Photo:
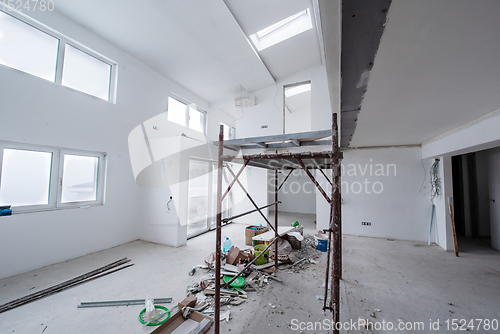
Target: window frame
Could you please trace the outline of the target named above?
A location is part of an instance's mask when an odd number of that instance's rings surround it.
[[[206,135],[207,119],[207,112],[197,106],[193,103],[189,103],[182,99],[170,93],[167,100],[167,120],[172,123],[203,134]],[[168,119],[169,111],[169,99],[173,99],[185,106],[184,113],[184,124],[180,124],[172,121]],[[196,129],[189,127],[189,121],[190,119],[189,110],[191,108],[199,112],[202,116],[202,130],[201,132]]]
[[[96,203],[104,203],[104,191],[103,187],[104,181],[104,169],[105,159],[106,155],[103,153],[82,151],[78,150],[68,149],[60,149],[59,152],[59,169],[57,181],[58,185],[57,194],[57,207],[61,208],[80,207],[96,205]],[[66,154],[71,155],[91,157],[99,158],[99,161],[97,171],[96,185],[97,189],[96,196],[96,200],[90,201],[84,201],[70,202],[62,203],[62,193],[63,187],[62,187],[64,175],[64,157]]]
[[[13,213],[25,213],[39,211],[45,211],[50,210],[56,207],[55,197],[53,191],[57,186],[57,178],[52,177],[57,174],[57,167],[58,151],[54,148],[46,146],[39,146],[35,147],[31,145],[27,144],[8,142],[0,141],[0,190],[1,188],[2,180],[3,174],[2,176],[3,161],[4,149],[21,150],[39,152],[48,153],[52,153],[52,157],[49,183],[48,204],[41,204],[12,207]]]
[[[105,202],[106,174],[107,170],[107,154],[103,152],[96,152],[84,150],[63,148],[32,144],[20,143],[6,141],[0,140],[0,188],[2,180],[2,172],[4,149],[22,150],[52,153],[52,162],[49,186],[49,203],[38,205],[12,206],[13,215],[18,214],[38,212],[58,210],[74,208],[86,208],[96,206],[103,206]],[[65,154],[84,156],[99,157],[99,161],[97,183],[97,195],[95,201],[88,201],[61,203],[62,193],[63,161]]]
[[[235,132],[235,127],[230,125],[226,123],[221,121],[220,124],[221,125],[222,125],[229,128],[229,138],[224,138],[224,140],[229,140],[236,139]]]
[[[0,11],[14,18],[59,40],[58,53],[56,61],[56,73],[54,81],[50,81],[57,85],[82,93],[102,101],[107,101],[116,105],[118,64],[114,61],[104,56],[84,45],[51,28],[44,24],[34,19],[20,11],[17,11],[5,4],[5,8],[0,7]],[[67,44],[111,66],[108,100],[105,100],[95,96],[67,86],[62,85],[62,78],[64,63],[64,58]],[[16,69],[6,65],[0,64],[0,66],[44,80],[49,81],[44,79],[29,73],[22,70]]]

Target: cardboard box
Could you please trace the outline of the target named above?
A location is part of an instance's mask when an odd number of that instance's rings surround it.
[[[154,330],[151,334],[169,334],[175,331],[179,327],[187,320],[182,317],[182,312],[176,312],[171,318]],[[209,328],[213,322],[213,318],[196,311],[194,311],[190,314],[189,319],[200,323],[206,318],[210,323]],[[208,329],[207,330],[201,333],[205,333]]]
[[[252,237],[256,234],[258,235],[266,232],[270,230],[269,229],[268,227],[258,226],[247,226],[245,230],[245,245],[249,246],[253,246]],[[256,230],[252,230],[249,228],[256,228]]]
[[[211,326],[213,322],[213,318],[196,311],[194,311],[190,314],[189,319],[184,319],[182,315],[182,308],[186,306],[194,307],[197,301],[197,297],[192,295],[186,298],[178,304],[178,312],[172,315],[167,321],[150,333],[153,334],[169,334],[174,332],[178,328],[182,331],[179,327],[183,325],[192,325],[185,323],[186,321],[200,323],[205,319],[209,320],[206,326],[207,328],[200,333],[206,333]]]

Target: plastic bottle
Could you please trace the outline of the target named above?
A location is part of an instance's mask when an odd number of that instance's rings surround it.
[[[223,252],[227,252],[231,249],[232,245],[232,242],[231,241],[227,236],[226,239],[223,244]]]
[[[146,310],[145,314],[147,321],[151,321],[154,317],[156,314],[156,310],[154,306],[154,300],[148,296],[145,300],[145,304]]]
[[[252,241],[254,248],[258,243],[258,241],[257,240],[253,240],[253,243]],[[254,237],[257,236],[257,233],[254,233]]]

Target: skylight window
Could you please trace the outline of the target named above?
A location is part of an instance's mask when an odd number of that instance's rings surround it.
[[[311,83],[306,83],[308,84],[297,85],[299,86],[287,87],[285,90],[285,96],[288,97],[289,97],[303,93],[311,90]]]
[[[279,22],[261,30],[250,36],[250,38],[258,50],[261,51],[269,47],[295,36],[312,28],[312,23],[310,15],[310,10],[306,9]]]

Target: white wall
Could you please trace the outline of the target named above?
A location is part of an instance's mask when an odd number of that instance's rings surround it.
[[[117,103],[113,104],[0,65],[0,97],[1,105],[0,140],[64,147],[104,152],[108,153],[108,161],[105,205],[84,210],[74,209],[1,217],[2,229],[0,236],[0,278],[9,276],[128,242],[139,237],[137,221],[142,221],[149,213],[149,207],[137,205],[141,201],[153,206],[155,200],[163,202],[154,192],[162,190],[141,189],[135,183],[130,161],[127,140],[129,133],[142,122],[165,111],[168,93],[172,92],[208,110],[208,103],[154,71],[88,31],[54,12],[33,12],[36,19],[119,63]]]
[[[315,187],[306,173],[302,170],[294,170],[278,193],[278,201],[283,202],[278,205],[278,210],[282,212],[302,213],[315,214],[316,212],[316,202]],[[274,203],[274,171],[268,171],[268,203]],[[278,187],[280,186],[290,171],[285,171],[278,173]]]
[[[413,148],[393,148],[349,150],[344,151],[342,185],[342,233],[347,234],[408,240],[428,241],[431,213],[431,203],[429,198],[426,194],[429,190],[428,171],[432,161],[425,161],[422,167],[420,147]],[[327,229],[330,209],[328,204],[321,194],[317,191],[316,200],[318,229]],[[328,195],[331,191],[324,178],[317,173],[317,177]],[[424,188],[419,192],[425,175],[427,178]],[[362,226],[360,222],[371,222],[371,226]],[[437,239],[434,227],[433,242]]]
[[[268,204],[267,201],[267,170],[265,169],[247,166],[246,168],[239,178],[239,179],[259,208]],[[236,183],[233,188],[233,204],[231,215],[233,216],[256,209],[255,208],[241,189]],[[258,225],[267,226],[267,224],[258,211],[247,215],[236,219],[234,222],[249,225]],[[236,174],[242,165],[237,164],[231,164],[233,172]],[[263,214],[267,217],[268,212],[268,208],[262,210]],[[233,177],[229,175],[229,181],[230,183]],[[274,223],[271,219],[270,223]]]
[[[488,168],[489,190],[489,199],[494,201],[495,202],[489,201],[490,212],[491,234],[491,245],[494,249],[500,250],[500,172],[499,174],[500,166],[500,147],[493,149],[488,151]]]
[[[311,112],[299,113],[291,114],[287,112],[285,123],[288,132],[302,132],[314,130],[322,130],[331,128],[331,109],[325,68],[321,66],[317,66],[292,75],[278,82],[275,86],[251,93],[247,93],[243,92],[243,97],[250,96],[256,96],[257,102],[257,106],[242,108],[234,106],[234,100],[213,108],[215,110],[221,111],[227,114],[235,115],[236,133],[236,137],[241,138],[279,134],[283,134],[283,85],[310,80],[312,85],[311,92]],[[269,127],[262,130],[261,125],[266,125]]]
[[[424,159],[438,157],[448,159],[452,156],[493,148],[500,145],[500,113],[500,109],[440,136],[422,144],[422,155]],[[446,231],[446,237],[440,241],[439,245],[446,250],[453,250],[454,246],[450,220],[448,210],[441,209],[437,217],[437,222],[438,230]],[[446,197],[452,197],[451,168],[451,163],[446,163],[443,172],[447,181],[442,187]],[[492,246],[494,243],[494,234],[499,229],[494,225],[496,211],[490,204],[490,213]],[[490,196],[497,190],[491,189],[496,176],[491,177],[491,170],[492,162],[492,158],[488,160],[488,175],[490,192]]]

